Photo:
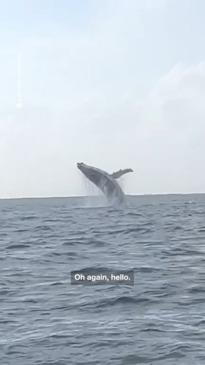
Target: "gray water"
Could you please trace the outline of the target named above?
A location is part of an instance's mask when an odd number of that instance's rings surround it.
[[[0,365],[28,365],[107,364],[182,364],[186,365],[205,364],[205,195],[171,195],[169,196],[150,196],[128,197],[128,207],[121,209],[103,206],[93,198],[92,201],[78,198],[0,200]],[[70,284],[70,271],[87,268],[130,270],[134,269],[135,281],[134,286],[122,285],[96,285],[90,286]]]

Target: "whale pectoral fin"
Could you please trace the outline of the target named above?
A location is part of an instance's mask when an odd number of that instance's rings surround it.
[[[123,170],[121,169],[111,174],[111,176],[115,179],[116,179],[129,172],[133,172],[134,171],[130,168],[126,169]]]

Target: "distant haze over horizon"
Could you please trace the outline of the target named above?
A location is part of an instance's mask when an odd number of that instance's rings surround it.
[[[131,168],[135,171],[122,179],[123,190],[128,194],[205,193],[205,174],[204,167],[205,145],[205,50],[203,46],[205,39],[205,2],[201,0],[129,0],[106,0],[99,2],[92,0],[80,0],[76,2],[69,0],[22,1],[14,2],[10,0],[0,4],[1,35],[0,100],[0,167],[1,171],[0,198],[79,196],[96,193],[76,167],[76,162],[83,162],[110,172],[125,168]]]

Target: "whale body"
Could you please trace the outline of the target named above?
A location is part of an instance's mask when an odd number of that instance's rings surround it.
[[[106,197],[109,202],[114,203],[122,204],[125,200],[125,195],[122,189],[116,180],[117,179],[126,173],[134,171],[131,169],[120,170],[111,174],[110,174],[105,171],[95,167],[84,164],[86,163],[81,162],[76,164],[78,165],[77,166],[80,171],[94,184],[99,188]]]

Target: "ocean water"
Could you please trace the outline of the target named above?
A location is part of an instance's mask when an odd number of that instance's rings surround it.
[[[127,198],[128,204],[126,208],[114,208],[106,206],[96,199],[68,198],[0,200],[0,365],[94,365],[111,364],[116,365],[141,364],[192,365],[205,364],[205,195],[169,195],[167,196],[139,196]],[[135,281],[134,286],[122,285],[70,285],[70,271],[85,269],[134,270]]]

